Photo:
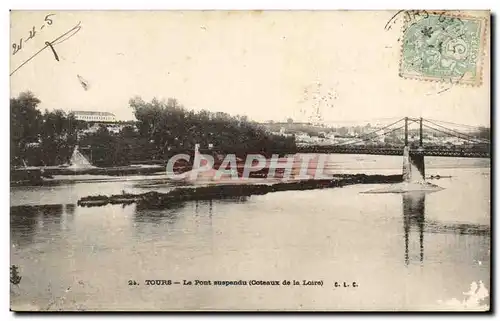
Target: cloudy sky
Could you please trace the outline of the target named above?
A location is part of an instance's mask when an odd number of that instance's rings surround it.
[[[330,122],[345,122],[355,120],[373,120],[408,116],[429,118],[473,125],[490,124],[489,55],[484,58],[483,85],[476,87],[455,85],[441,93],[448,85],[403,79],[398,74],[401,30],[396,26],[388,31],[383,28],[394,12],[379,11],[347,12],[184,12],[130,12],[104,11],[18,12],[11,13],[11,44],[23,38],[22,48],[11,57],[11,71],[51,41],[81,22],[81,30],[72,37],[54,47],[60,61],[56,61],[53,52],[47,48],[11,76],[11,97],[29,89],[42,100],[41,109],[110,111],[122,120],[134,118],[127,101],[136,94],[146,99],[175,97],[189,109],[201,109],[246,115],[255,120],[283,120],[289,117],[304,122],[313,112],[310,94],[305,96],[304,90],[314,88],[316,82],[322,83],[322,94],[332,93],[331,104],[321,110],[323,119]],[[90,85],[87,91],[83,89],[76,75],[81,75]],[[51,26],[43,21],[48,13],[53,13]],[[34,26],[36,32],[34,38],[26,40]]]

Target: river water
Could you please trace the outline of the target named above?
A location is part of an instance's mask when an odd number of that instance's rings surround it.
[[[431,182],[445,188],[432,194],[369,194],[361,193],[382,185],[357,185],[334,189],[281,192],[235,200],[190,202],[171,208],[159,210],[117,205],[89,208],[78,207],[75,202],[83,196],[127,192],[145,192],[134,179],[110,182],[68,182],[54,187],[11,187],[11,264],[17,265],[22,279],[18,286],[11,286],[11,308],[22,310],[307,310],[428,310],[472,308],[489,303],[488,299],[472,304],[464,301],[471,284],[483,282],[485,289],[490,289],[490,159],[431,158],[426,157],[426,175],[452,176]],[[394,156],[333,155],[328,167],[331,173],[401,174],[402,158]],[[291,280],[291,285],[249,286],[250,280]],[[144,284],[149,279],[170,280],[181,284],[154,286]],[[183,285],[184,280],[209,280],[212,285]],[[246,281],[247,285],[213,285],[215,281]],[[303,285],[303,280],[322,281],[320,285]],[[172,187],[155,188],[163,192]],[[300,285],[293,285],[293,280],[299,281]],[[128,285],[133,280],[139,285]]]

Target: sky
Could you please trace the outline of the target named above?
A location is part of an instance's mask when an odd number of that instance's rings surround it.
[[[128,102],[131,97],[140,96],[144,99],[176,97],[187,109],[217,111],[243,115],[258,121],[283,121],[290,117],[296,121],[307,121],[314,112],[311,95],[303,92],[321,85],[320,95],[332,94],[329,104],[320,110],[323,119],[331,124],[358,121],[372,121],[404,117],[421,117],[472,125],[488,125],[490,121],[490,85],[489,46],[485,50],[483,61],[483,83],[479,86],[452,85],[400,78],[399,71],[401,28],[396,24],[389,32],[383,28],[395,12],[389,11],[262,12],[186,11],[76,11],[42,12],[12,11],[11,16],[11,44],[23,38],[22,48],[11,57],[10,70],[12,71],[51,41],[81,22],[81,28],[72,38],[54,46],[59,62],[48,47],[11,76],[11,98],[29,89],[42,101],[40,109],[84,110],[113,112],[120,120],[134,119]],[[86,91],[76,75],[83,77],[90,84]],[[43,21],[47,14],[54,14],[50,25]],[[34,26],[36,33],[32,39],[26,40]]]

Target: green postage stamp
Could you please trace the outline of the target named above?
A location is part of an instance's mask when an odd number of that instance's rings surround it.
[[[480,85],[482,80],[482,65],[486,33],[487,20],[483,17],[466,16],[443,13],[426,12],[424,11],[418,14],[418,19],[408,19],[404,32],[400,65],[400,77],[433,81],[441,81],[472,85]]]

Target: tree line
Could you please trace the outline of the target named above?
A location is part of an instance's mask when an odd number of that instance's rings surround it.
[[[21,93],[17,98],[10,98],[10,154],[11,166],[30,165],[47,165],[62,164],[69,159],[73,149],[77,142],[77,132],[85,128],[85,124],[75,119],[73,115],[67,115],[61,110],[57,110],[50,112],[46,110],[43,114],[38,108],[41,101],[30,92]]]
[[[87,131],[94,123],[76,120],[73,114],[58,110],[41,112],[38,107],[41,102],[31,91],[10,99],[11,134],[10,138],[11,158],[11,166],[52,166],[68,163],[75,146],[79,146],[82,153],[92,160],[93,164],[99,166],[120,166],[136,162],[152,160],[164,161],[176,153],[193,153],[195,144],[199,144],[203,150],[212,145],[214,153],[234,153],[242,157],[249,153],[258,153],[269,155],[276,151],[294,152],[296,147],[294,138],[270,134],[263,127],[244,116],[232,116],[226,113],[203,110],[196,112],[185,108],[175,99],[161,100],[154,98],[149,103],[138,97],[130,99],[129,104],[137,120],[135,125],[127,125],[118,133],[111,133],[102,123],[96,131]]]

